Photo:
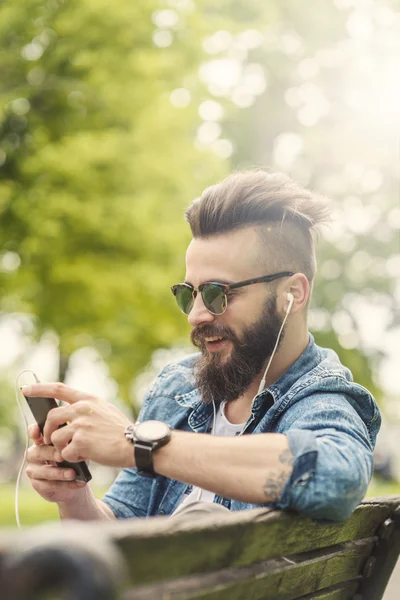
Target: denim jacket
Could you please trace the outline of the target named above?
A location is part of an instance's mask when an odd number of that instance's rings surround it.
[[[379,410],[371,394],[363,387],[353,382],[351,372],[341,364],[335,352],[317,346],[310,333],[308,346],[291,367],[275,382],[256,396],[252,403],[250,416],[245,426],[244,434],[252,434],[274,432],[286,435],[294,458],[293,471],[276,503],[251,504],[216,495],[214,501],[232,510],[243,510],[264,506],[294,510],[316,519],[339,521],[347,518],[365,495],[373,471],[373,449],[381,421]],[[147,394],[139,416],[140,421],[154,419],[166,422],[174,429],[203,433],[209,431],[213,415],[213,407],[202,402],[194,382],[193,368],[197,355],[192,355],[179,362],[170,364],[163,369]],[[151,479],[139,476],[134,467],[122,470],[103,499],[118,518],[142,517],[172,514],[184,494],[190,493],[191,485],[161,476]]]

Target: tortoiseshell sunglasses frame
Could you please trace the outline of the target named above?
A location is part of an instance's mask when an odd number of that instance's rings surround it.
[[[231,290],[250,285],[263,282],[271,282],[279,278],[295,275],[293,272],[286,271],[260,277],[254,278],[231,284],[224,284],[216,282],[207,282],[203,283],[197,288],[187,283],[179,283],[171,287],[171,290],[175,297],[181,288],[190,289],[192,296],[192,302],[188,304],[190,307],[188,311],[183,310],[178,302],[178,306],[184,314],[188,315],[193,308],[193,304],[198,292],[202,293],[202,291],[208,286],[218,287],[225,296],[224,305],[224,309],[220,312],[217,313],[212,311],[207,305],[203,295],[202,296],[203,302],[207,310],[212,314],[217,316],[222,314],[226,311],[228,302],[228,295]]]

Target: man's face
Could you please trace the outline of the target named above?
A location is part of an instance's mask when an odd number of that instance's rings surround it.
[[[275,295],[268,284],[259,283],[234,290],[228,301],[227,310],[221,315],[213,315],[207,311],[199,293],[187,320],[192,325],[191,340],[201,351],[195,370],[196,382],[204,402],[214,401],[219,404],[222,400],[232,401],[240,397],[260,373],[273,350],[281,324],[281,318],[276,311]],[[189,246],[186,257],[187,269],[185,280],[197,288],[201,283],[210,282],[232,283],[263,275],[269,274],[268,260],[260,260],[261,245],[255,228],[251,227],[237,231],[211,237],[207,239],[194,239]],[[223,338],[218,341],[212,339],[216,337]]]

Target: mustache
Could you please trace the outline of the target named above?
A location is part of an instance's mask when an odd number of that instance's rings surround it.
[[[205,337],[222,337],[234,341],[238,341],[236,336],[231,328],[219,325],[212,324],[207,324],[200,327],[194,327],[190,334],[191,340],[194,346],[201,348],[205,346]]]

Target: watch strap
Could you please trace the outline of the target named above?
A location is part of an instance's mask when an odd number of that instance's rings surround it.
[[[153,450],[153,446],[144,444],[138,441],[134,441],[134,455],[139,475],[151,478],[154,478],[156,475],[153,465],[153,460],[152,456]]]

